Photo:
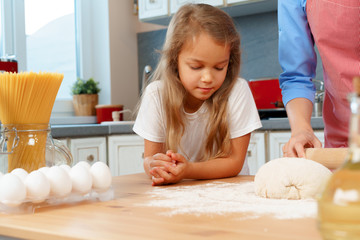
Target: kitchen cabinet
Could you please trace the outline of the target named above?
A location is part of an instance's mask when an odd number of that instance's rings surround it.
[[[242,4],[258,1],[259,1],[260,0],[230,0],[225,0],[225,1],[227,5],[236,4]],[[268,0],[261,0],[260,1],[266,1]]]
[[[260,167],[266,162],[266,157],[265,136],[265,132],[255,132],[253,133],[252,133],[247,153],[247,157],[248,165],[249,165],[250,175],[255,175]]]
[[[151,19],[157,17],[161,17],[168,16],[168,0],[139,0],[138,6],[139,8],[139,18],[140,20]]]
[[[144,172],[143,165],[144,144],[144,140],[140,136],[133,134],[126,135],[110,136],[108,138],[109,166],[112,174],[112,176],[116,176],[128,174],[139,173]]]
[[[287,143],[291,136],[291,132],[289,131],[283,131],[285,132],[279,131],[280,132],[275,131],[269,133],[269,145],[268,143],[269,151],[269,160],[271,160],[282,157],[283,156],[282,147]],[[322,131],[314,131],[316,138],[317,136],[324,146],[324,132]]]
[[[205,3],[214,6],[218,7],[224,5],[224,1],[222,0],[170,0],[170,14],[174,14],[180,7],[188,3]]]
[[[170,21],[171,17],[179,8],[181,6],[187,3],[206,3],[218,7],[222,9],[226,12],[232,17],[236,17],[267,12],[276,11],[277,7],[277,0],[139,0],[138,4],[139,10],[139,20],[146,22],[162,25],[168,25]]]
[[[105,163],[107,163],[106,145],[106,137],[89,137],[87,138],[73,138],[69,140],[70,150],[73,156],[73,165],[74,165],[80,161],[85,161],[89,163],[90,165],[97,161],[101,161]]]
[[[7,173],[8,167],[8,159],[6,154],[1,154],[0,157],[0,172],[4,174]]]

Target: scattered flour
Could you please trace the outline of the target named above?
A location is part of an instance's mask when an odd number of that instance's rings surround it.
[[[261,216],[268,215],[279,219],[312,218],[316,217],[317,211],[317,205],[316,201],[312,199],[302,200],[270,199],[262,198],[255,195],[253,182],[245,183],[229,183],[219,181],[211,183],[189,186],[156,187],[146,193],[154,199],[144,204],[147,206],[161,207],[171,209],[163,214],[171,216],[178,214],[193,214],[197,215],[206,214],[214,214],[221,215],[233,213],[246,213],[246,219],[253,218],[257,218]]]

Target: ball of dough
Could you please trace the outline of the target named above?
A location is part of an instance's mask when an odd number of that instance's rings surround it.
[[[284,158],[286,157],[272,160],[262,166],[258,171],[255,177],[254,184],[255,182],[255,192],[258,196],[266,198],[287,199],[303,199],[314,198],[321,190],[326,181],[328,180],[332,173],[328,168],[315,161],[302,158]]]

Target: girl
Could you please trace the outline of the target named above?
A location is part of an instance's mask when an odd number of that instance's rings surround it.
[[[160,61],[152,77],[152,81],[145,90],[133,130],[145,139],[144,162],[145,172],[152,178],[153,186],[178,182],[183,179],[211,179],[235,176],[243,169],[242,174],[248,174],[247,162],[244,166],[251,132],[256,129],[262,127],[253,98],[246,81],[238,78],[240,67],[240,39],[232,20],[226,13],[219,9],[205,4],[190,4],[181,7],[173,17],[169,25]]]

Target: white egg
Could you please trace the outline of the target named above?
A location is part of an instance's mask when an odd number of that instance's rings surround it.
[[[27,193],[27,197],[34,203],[38,203],[42,202],[49,196],[50,190],[50,183],[48,179],[44,173],[38,170],[32,172],[26,177],[25,182],[26,189]]]
[[[0,181],[0,201],[4,204],[12,207],[20,205],[25,199],[26,197],[26,189],[24,184],[22,180],[16,175],[11,173],[4,174]]]
[[[46,167],[39,168],[38,171],[40,171],[44,174],[46,175],[46,174],[49,170],[50,168],[46,166]]]
[[[98,191],[104,191],[108,189],[111,185],[112,179],[111,173],[109,168],[105,163],[98,161],[91,166],[90,171],[92,176],[93,182],[93,188]]]
[[[28,174],[29,173],[25,170],[21,168],[17,168],[15,169],[14,169],[10,172],[12,173],[19,177],[23,182],[24,182]]]
[[[59,167],[60,166],[52,166],[46,173],[46,177],[47,177],[50,183],[50,193],[52,196],[59,197],[65,197],[69,195],[72,189],[72,183],[69,174],[64,169]]]
[[[91,167],[89,163],[86,161],[81,161],[79,162],[74,166],[79,165],[85,167],[89,170],[90,170],[90,166]]]
[[[88,168],[81,165],[76,165],[71,168],[70,173],[70,177],[72,181],[72,190],[73,192],[77,192],[82,194],[86,194],[87,193],[91,190],[92,186],[92,176],[89,169]]]
[[[69,173],[71,169],[71,167],[69,165],[63,164],[58,167],[60,167],[64,169],[64,171],[65,169],[68,174],[69,174]]]

